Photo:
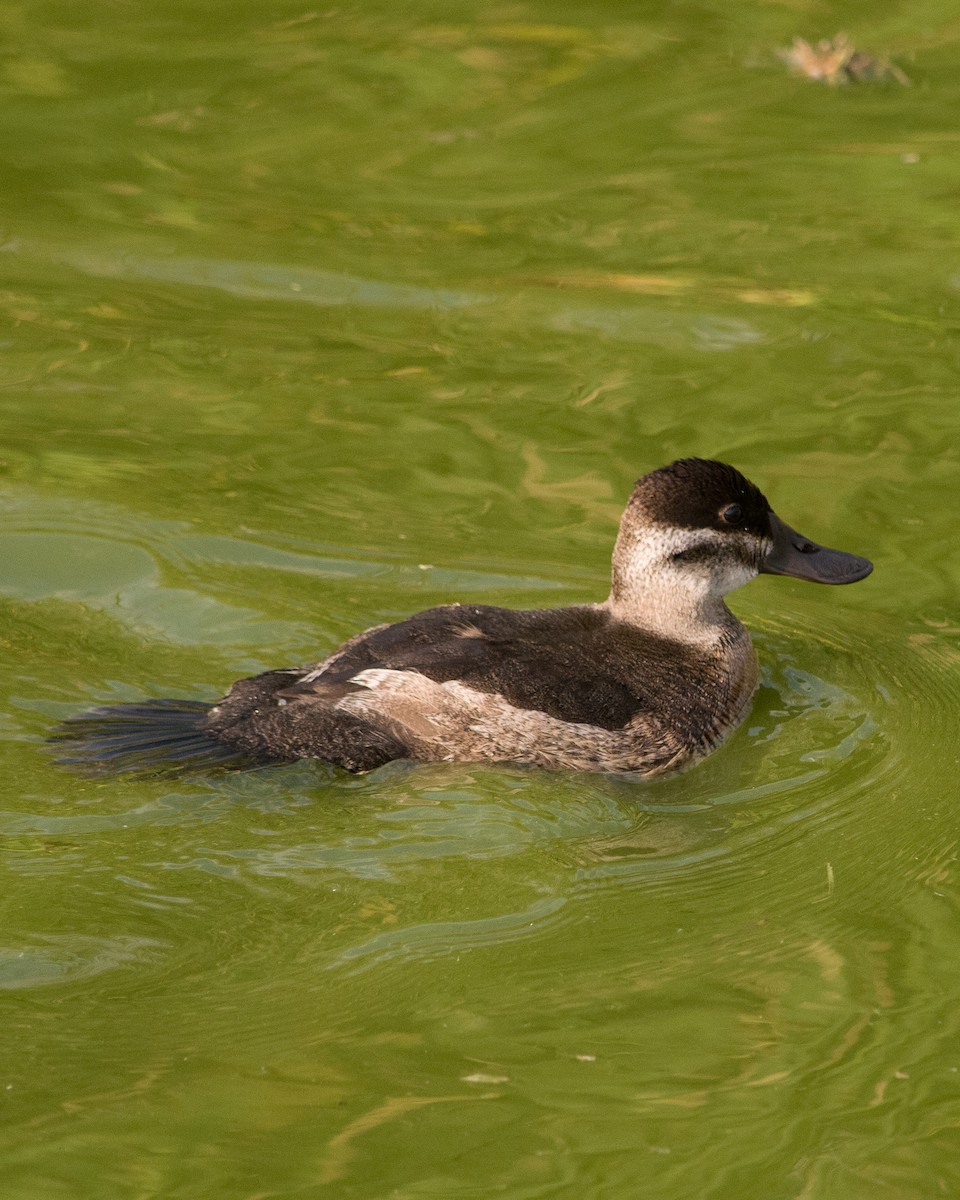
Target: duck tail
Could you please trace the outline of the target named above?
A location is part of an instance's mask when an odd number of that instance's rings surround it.
[[[144,773],[199,770],[220,765],[249,767],[258,765],[256,761],[220,741],[204,727],[204,718],[213,706],[202,702],[176,699],[156,699],[133,704],[100,706],[69,717],[54,729],[48,739],[58,762],[86,774]]]

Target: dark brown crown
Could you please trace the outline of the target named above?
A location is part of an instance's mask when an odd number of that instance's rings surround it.
[[[646,518],[660,525],[691,529],[710,528],[725,530],[732,526],[721,515],[733,505],[739,505],[742,515],[735,527],[763,536],[770,535],[769,517],[770,507],[763,493],[732,466],[717,461],[689,458],[676,461],[644,476],[637,482],[629,504],[642,509]]]

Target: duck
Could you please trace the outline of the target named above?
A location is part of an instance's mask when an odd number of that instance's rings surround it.
[[[713,751],[746,717],[758,684],[758,662],[749,632],[724,602],[728,594],[764,573],[831,585],[862,581],[873,569],[868,559],[813,543],[777,517],[761,490],[732,466],[715,460],[684,458],[642,475],[628,499],[613,552],[611,590],[606,600],[557,608],[515,609],[479,604],[449,603],[358,633],[316,664],[270,670],[234,683],[218,703],[165,698],[98,707],[68,718],[52,732],[58,759],[70,768],[97,773],[242,768],[314,758],[354,773],[369,772],[391,761],[511,763],[534,768],[657,777],[689,766]]]

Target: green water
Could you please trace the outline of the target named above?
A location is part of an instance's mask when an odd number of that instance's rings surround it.
[[[0,1175],[5,1199],[226,1200],[467,1197],[691,1200],[904,1200],[960,1195],[960,879],[958,875],[958,394],[960,390],[960,25],[950,4],[552,3],[364,2],[320,10],[280,2],[27,3],[1,7],[0,741]],[[761,485],[783,517],[814,538],[873,558],[875,575],[849,590],[764,578],[732,598],[756,636],[764,679],[751,718],[727,746],[688,775],[650,785],[507,768],[395,765],[358,779],[317,764],[185,780],[78,780],[49,762],[40,743],[53,720],[95,702],[171,695],[212,698],[241,673],[317,659],[355,630],[449,599],[532,606],[602,599],[618,514],[637,474],[687,453],[730,459]],[[774,48],[838,31],[903,66],[913,84],[830,89],[787,75]]]

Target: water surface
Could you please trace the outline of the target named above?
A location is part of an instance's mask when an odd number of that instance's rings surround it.
[[[960,254],[956,222],[958,39],[952,7],[626,5],[362,4],[320,11],[253,0],[228,6],[26,3],[2,10],[4,216],[0,262],[0,647],[1,1094],[4,1195],[28,1198],[434,1197],[899,1200],[957,1194],[960,1067],[957,789],[960,668],[956,531]],[[689,453],[731,460],[762,486],[782,516],[815,539],[872,557],[877,572],[854,589],[763,578],[733,598],[761,653],[762,685],[751,717],[723,750],[690,773],[653,784],[493,767],[393,765],[360,779],[317,764],[187,779],[79,780],[51,764],[40,744],[51,722],[88,704],[150,696],[216,697],[240,673],[317,659],[355,630],[451,599],[532,607],[603,598],[618,515],[638,473]],[[913,86],[821,87],[786,75],[774,48],[840,30],[906,69]]]

